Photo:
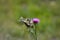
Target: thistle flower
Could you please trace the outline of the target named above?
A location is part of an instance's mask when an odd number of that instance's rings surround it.
[[[37,25],[35,25],[41,21],[37,18],[32,18],[34,19],[29,18],[25,18],[21,17],[19,21],[20,21],[26,25],[29,29],[29,32],[33,33],[35,35],[34,38],[36,40],[37,40]],[[31,30],[31,28],[32,28],[32,29]]]
[[[34,22],[35,24],[40,22],[41,21],[37,18],[33,18],[32,22],[33,20],[33,24]]]

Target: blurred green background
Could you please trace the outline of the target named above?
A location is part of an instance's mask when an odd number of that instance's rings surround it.
[[[34,40],[32,36],[27,32],[26,26],[18,22],[18,21],[21,16],[29,18],[39,18],[40,20],[40,22],[38,26],[38,40],[60,40],[60,0],[0,0],[0,40]]]

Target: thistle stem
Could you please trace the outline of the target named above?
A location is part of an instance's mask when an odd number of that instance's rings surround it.
[[[37,27],[35,23],[35,40],[37,40]]]

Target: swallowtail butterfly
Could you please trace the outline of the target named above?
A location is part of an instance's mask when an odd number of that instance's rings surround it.
[[[20,20],[20,22],[24,23],[29,29],[29,27],[33,28],[33,23],[31,18],[27,18],[21,17]]]

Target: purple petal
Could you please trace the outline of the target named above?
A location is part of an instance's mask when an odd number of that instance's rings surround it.
[[[33,23],[39,23],[41,21],[37,18],[33,18]]]

